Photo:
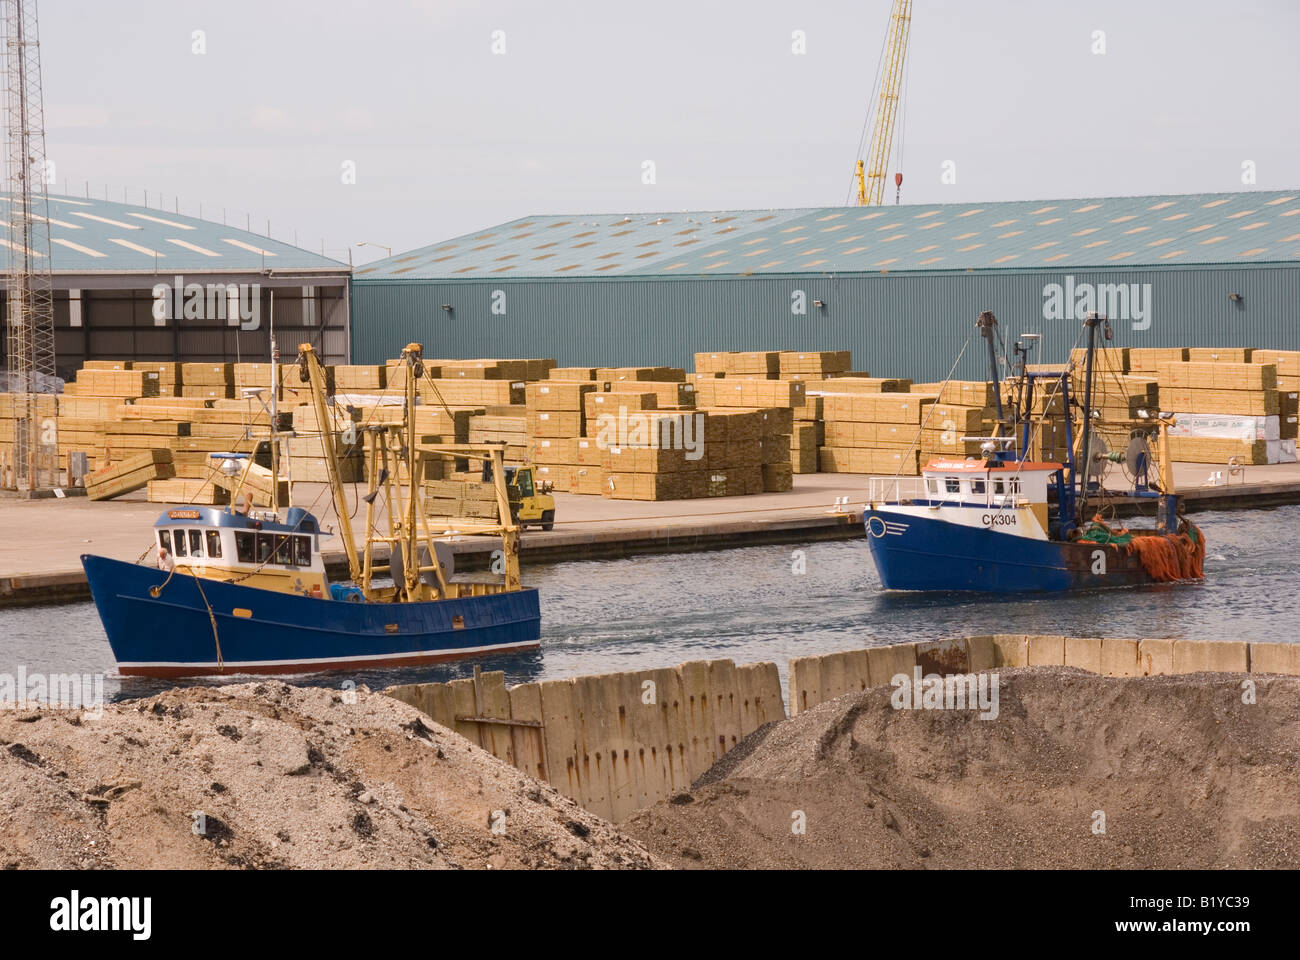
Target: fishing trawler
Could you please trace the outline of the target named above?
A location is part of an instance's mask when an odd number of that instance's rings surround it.
[[[1184,517],[1174,485],[1166,435],[1173,419],[1156,411],[1140,411],[1145,424],[1132,430],[1124,453],[1109,451],[1096,428],[1099,421],[1093,402],[1097,333],[1112,339],[1108,318],[1092,312],[1084,321],[1087,345],[1077,458],[1072,416],[1071,371],[1034,371],[1026,361],[1034,337],[1016,345],[1010,411],[1003,406],[995,316],[986,310],[976,324],[987,343],[997,419],[993,437],[961,438],[980,443],[978,457],[936,457],[925,463],[918,478],[871,478],[863,518],[868,544],[883,587],[894,590],[1015,592],[1099,588],[1203,579],[1205,540],[1199,529]],[[1034,416],[1034,391],[1040,385],[1064,416],[1066,456],[1064,462],[1036,461],[1028,457],[1044,418]],[[1102,479],[1109,464],[1121,464],[1132,480],[1132,490],[1118,491],[1103,487]],[[1114,514],[1147,514],[1146,520],[1127,528],[1102,520],[1102,505]],[[1159,444],[1158,475],[1153,477],[1152,437]]]
[[[517,525],[511,518],[500,446],[422,442],[415,428],[416,385],[424,375],[421,344],[404,348],[406,409],[403,421],[363,426],[368,472],[365,545],[358,549],[332,431],[323,370],[311,344],[303,344],[298,355],[299,379],[310,386],[350,580],[330,583],[321,554],[321,542],[329,535],[310,510],[291,505],[280,517],[278,469],[279,417],[272,388],[270,510],[238,509],[240,487],[236,485],[229,507],[183,507],[166,510],[153,525],[157,564],[131,563],[86,554],[80,559],[121,674],[170,677],[222,674],[276,674],[421,664],[482,654],[525,650],[541,646],[538,591],[520,584]],[[433,457],[490,464],[500,519],[442,518],[435,538],[423,505],[420,483],[425,459]],[[504,576],[470,580],[456,578],[448,534],[501,536]],[[218,454],[219,468],[242,481],[254,467],[251,456]],[[377,531],[379,495],[386,506],[386,533]],[[272,385],[276,384],[276,350],[272,340]],[[376,555],[376,546],[387,547],[388,559]]]

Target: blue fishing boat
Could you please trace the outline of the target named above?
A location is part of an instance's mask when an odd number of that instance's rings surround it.
[[[1083,326],[1087,339],[1084,397],[1078,414],[1081,424],[1077,461],[1072,423],[1071,371],[1033,371],[1026,362],[1029,346],[1017,344],[1014,365],[1016,403],[1011,411],[1003,408],[994,314],[983,313],[977,327],[988,343],[997,428],[991,437],[961,438],[980,445],[980,456],[929,458],[916,478],[872,478],[863,514],[866,539],[883,587],[896,590],[1013,592],[1087,589],[1203,579],[1204,538],[1200,530],[1183,516],[1167,451],[1167,431],[1173,420],[1157,411],[1142,411],[1148,424],[1134,429],[1125,452],[1108,452],[1094,428],[1099,418],[1092,401],[1098,328],[1111,338],[1106,317],[1090,313]],[[1042,388],[1064,416],[1067,455],[1063,462],[1033,461],[1028,454],[1043,419],[1032,414],[1035,388]],[[1100,480],[1109,463],[1122,463],[1134,482],[1131,491],[1105,490]],[[1148,517],[1127,528],[1104,520],[1097,509],[1103,501],[1115,516],[1136,507]],[[1160,446],[1159,476],[1152,476],[1152,437]]]
[[[407,408],[403,422],[365,425],[363,432],[369,470],[364,547],[354,542],[347,496],[339,476],[333,430],[321,432],[350,580],[331,583],[320,550],[327,533],[310,510],[289,506],[282,518],[278,502],[278,416],[272,399],[272,465],[268,510],[253,510],[251,492],[246,492],[243,510],[235,506],[254,463],[240,454],[218,454],[219,469],[236,480],[231,507],[180,507],[165,511],[154,524],[155,564],[131,563],[86,554],[81,561],[121,674],[170,677],[222,674],[277,674],[422,664],[470,656],[525,650],[541,646],[538,592],[519,583],[517,524],[511,519],[500,445],[423,443],[415,432],[415,384],[424,376],[418,343],[405,349]],[[423,507],[420,481],[427,459],[437,457],[488,463],[500,512],[497,518],[430,517]],[[447,534],[501,536],[501,573],[472,579],[456,576]],[[322,369],[310,345],[303,345],[298,359],[303,382],[310,384],[319,424],[331,424]],[[376,532],[378,499],[386,505],[387,533]]]

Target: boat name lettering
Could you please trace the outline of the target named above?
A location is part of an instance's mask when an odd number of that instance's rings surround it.
[[[169,510],[168,515],[169,519],[184,520],[196,520],[201,518],[200,512],[196,510]]]
[[[1018,525],[1018,520],[1015,514],[1007,513],[985,513],[982,518],[983,524],[987,526]]]

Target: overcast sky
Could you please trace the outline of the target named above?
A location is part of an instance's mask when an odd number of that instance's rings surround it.
[[[359,263],[386,255],[364,241],[406,250],[529,214],[827,206],[845,203],[891,5],[890,0],[531,0],[472,3],[464,0],[122,0],[40,0],[48,156],[72,193],[143,202],[197,215],[266,230],[281,239]],[[1294,0],[915,0],[909,53],[903,164],[905,202],[974,201],[1242,190],[1242,163],[1252,160],[1258,189],[1300,188],[1300,127],[1292,102],[1300,89],[1300,4]],[[654,184],[642,182],[645,161],[654,163]],[[343,183],[348,162],[355,164],[355,183]],[[941,182],[949,160],[957,182]]]

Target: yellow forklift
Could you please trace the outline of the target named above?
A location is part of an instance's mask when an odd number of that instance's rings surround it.
[[[521,527],[536,525],[546,532],[553,529],[555,514],[555,501],[551,493],[553,489],[552,481],[537,481],[533,465],[504,466],[505,479],[512,520]],[[491,460],[484,462],[482,476],[485,483],[493,482]]]

